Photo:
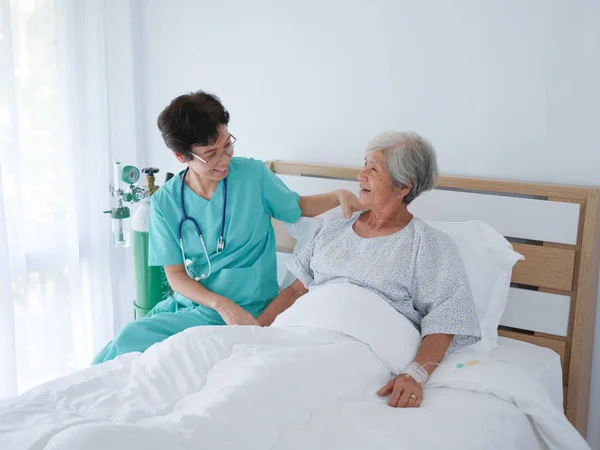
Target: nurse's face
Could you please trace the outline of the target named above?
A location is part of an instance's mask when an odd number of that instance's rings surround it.
[[[221,125],[218,130],[218,139],[212,144],[204,146],[193,146],[191,151],[192,155],[192,159],[187,163],[191,170],[203,178],[218,181],[222,180],[228,175],[229,165],[234,150],[233,146],[235,139],[229,132],[227,126]]]

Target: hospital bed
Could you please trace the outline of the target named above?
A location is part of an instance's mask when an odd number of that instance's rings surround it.
[[[15,399],[0,402],[0,449],[74,448],[101,449],[297,449],[505,449],[586,448],[579,434],[586,431],[600,238],[597,189],[450,177],[442,177],[436,190],[416,200],[411,212],[425,220],[463,221],[480,220],[491,225],[511,241],[515,250],[527,257],[515,265],[507,303],[500,325],[498,346],[482,357],[466,352],[447,356],[428,384],[420,409],[392,409],[373,394],[389,375],[382,364],[387,350],[376,347],[379,338],[393,334],[395,330],[353,330],[362,325],[350,324],[345,333],[323,327],[287,325],[266,329],[250,327],[197,327],[177,335],[141,354],[128,354],[100,366],[94,366],[36,388]],[[357,169],[270,161],[269,167],[300,194],[310,194],[343,187],[355,191]],[[285,261],[295,242],[283,225],[275,222],[282,282]]]

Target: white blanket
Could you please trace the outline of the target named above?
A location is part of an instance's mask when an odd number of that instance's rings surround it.
[[[0,403],[0,449],[164,450],[197,449],[458,449],[528,449],[541,448],[578,450],[589,448],[535,380],[525,373],[505,363],[486,358],[475,359],[467,352],[447,356],[426,387],[421,409],[393,409],[375,393],[390,377],[389,363],[373,351],[373,345],[352,338],[353,330],[337,331],[320,328],[295,326],[278,328],[234,327],[201,327],[190,329],[154,346],[143,354],[131,354],[44,385],[17,398]],[[522,427],[527,415],[535,431],[526,436],[511,436],[510,428],[518,422]]]

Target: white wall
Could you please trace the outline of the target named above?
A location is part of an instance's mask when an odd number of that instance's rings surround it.
[[[178,1],[147,0],[141,4],[137,20],[142,38],[138,50],[146,76],[137,80],[144,94],[143,134],[149,163],[175,172],[179,167],[156,131],[156,115],[175,95],[200,88],[218,93],[232,114],[230,129],[238,138],[237,155],[323,163],[360,165],[364,146],[373,135],[385,129],[415,129],[431,140],[438,152],[440,168],[445,173],[546,182],[600,185],[600,138],[597,131],[600,114],[600,3],[590,0],[506,0],[498,2],[466,1],[331,0]],[[591,425],[600,423],[600,329],[596,336],[593,396],[589,436],[594,448],[600,448],[600,429]]]

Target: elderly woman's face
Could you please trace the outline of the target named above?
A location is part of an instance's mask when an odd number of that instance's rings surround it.
[[[392,179],[388,171],[385,159],[380,151],[368,152],[365,156],[365,166],[360,172],[358,176],[361,188],[359,196],[359,201],[364,208],[369,209],[377,205],[381,206],[390,202],[395,196],[395,191]]]

